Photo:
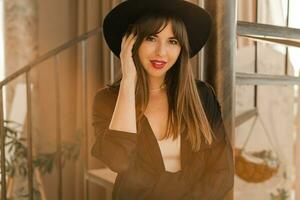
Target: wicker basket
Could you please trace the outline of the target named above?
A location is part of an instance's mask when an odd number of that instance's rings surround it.
[[[238,176],[245,181],[253,183],[257,183],[265,181],[269,179],[277,173],[279,168],[279,164],[275,167],[270,166],[265,163],[258,163],[252,162],[246,159],[243,155],[243,150],[238,148],[235,148],[235,169],[237,176]]]

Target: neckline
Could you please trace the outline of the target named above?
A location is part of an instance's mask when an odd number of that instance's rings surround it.
[[[150,135],[154,141],[154,152],[158,154],[159,158],[159,162],[161,167],[162,167],[163,172],[167,173],[176,174],[182,172],[183,166],[183,138],[180,139],[180,159],[181,169],[175,172],[167,171],[164,163],[161,150],[159,146],[158,140],[156,139],[155,134],[153,130],[147,117],[143,114],[143,118],[145,119],[147,126],[150,132]]]

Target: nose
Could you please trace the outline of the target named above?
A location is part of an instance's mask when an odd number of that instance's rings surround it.
[[[167,52],[167,48],[165,44],[161,42],[160,41],[157,45],[156,50],[157,55],[161,56],[165,56]]]

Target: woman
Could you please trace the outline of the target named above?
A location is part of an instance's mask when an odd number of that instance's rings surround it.
[[[113,84],[99,90],[95,96],[93,108],[93,124],[97,138],[92,148],[92,155],[101,160],[112,170],[118,173],[113,192],[113,199],[146,200],[174,200],[223,199],[233,186],[233,155],[232,148],[225,130],[220,107],[212,87],[207,83],[194,78],[190,64],[189,59],[198,53],[208,39],[211,25],[211,18],[202,8],[181,0],[130,0],[117,5],[106,17],[103,24],[104,36],[109,47],[121,61],[122,77]]]

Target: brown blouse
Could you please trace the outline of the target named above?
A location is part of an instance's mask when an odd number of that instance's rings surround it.
[[[145,115],[142,119],[142,132],[137,134],[123,131],[111,130],[108,128],[110,123],[118,95],[119,88],[112,88],[106,87],[97,91],[94,99],[93,108],[93,125],[95,129],[96,140],[92,148],[92,155],[102,161],[113,171],[118,173],[114,187],[112,196],[114,200],[211,200],[216,200],[223,199],[233,186],[234,180],[234,166],[232,146],[226,133],[221,113],[221,108],[216,97],[213,88],[207,83],[196,79],[198,91],[206,114],[214,132],[216,138],[210,146],[202,141],[200,151],[193,153],[189,142],[185,139],[187,135],[186,131],[182,132],[181,137],[181,170],[177,172],[169,172],[165,170],[164,164],[159,145],[148,121]],[[203,135],[201,140],[204,141]]]

